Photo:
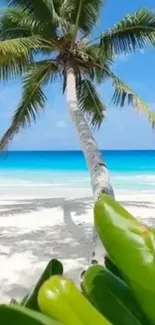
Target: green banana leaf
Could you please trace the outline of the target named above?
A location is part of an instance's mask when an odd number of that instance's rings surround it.
[[[155,238],[151,230],[144,226],[115,201],[107,195],[102,195],[99,200],[95,205],[94,211],[95,225],[100,238],[111,259],[120,270],[124,278],[130,287],[139,304],[152,324],[155,325],[155,250]]]
[[[63,266],[61,262],[55,259],[52,259],[48,264],[45,269],[37,283],[32,291],[29,295],[25,296],[21,303],[21,305],[37,311],[40,311],[39,304],[38,306],[37,298],[39,290],[43,283],[47,280],[53,275],[62,275],[63,273]]]
[[[106,254],[105,259],[106,260],[104,260],[106,268],[112,273],[116,276],[120,278],[120,279],[124,281],[123,277],[119,269],[118,268]]]
[[[43,284],[39,291],[38,298],[39,305],[42,312],[47,315],[61,322],[65,325],[114,325],[106,319],[88,300],[76,287],[73,282],[64,277],[60,276],[53,276]]]
[[[148,324],[148,323],[144,315],[141,311],[137,303],[133,297],[129,288],[125,283],[101,265],[96,265],[89,268],[86,272],[83,279],[82,288],[84,291],[84,293],[96,308],[114,325],[144,325]]]
[[[5,325],[52,325],[60,325],[60,323],[42,314],[31,310],[21,306],[17,305],[0,305],[0,324]]]

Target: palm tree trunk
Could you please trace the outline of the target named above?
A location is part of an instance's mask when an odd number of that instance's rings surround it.
[[[76,80],[73,68],[68,68],[67,73],[67,83],[66,87],[67,97],[67,101],[69,110],[72,120],[76,127],[80,140],[83,151],[85,157],[90,171],[92,188],[93,191],[94,201],[96,201],[101,193],[105,193],[113,197],[114,197],[114,193],[111,184],[109,176],[108,170],[99,150],[96,143],[88,124],[83,114],[79,109],[77,100],[76,87]],[[91,263],[100,263],[104,261],[104,257],[103,246],[101,248],[101,245],[95,231],[94,230],[93,241],[93,245],[91,255]]]

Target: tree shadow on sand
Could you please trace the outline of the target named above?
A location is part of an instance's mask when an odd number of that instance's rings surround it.
[[[132,207],[148,209],[149,212],[149,209],[155,209],[155,202],[149,201],[120,201],[118,202],[122,205],[126,207],[124,208]],[[150,227],[151,227],[155,228],[155,212],[153,216],[151,216],[147,215],[143,217],[139,216],[136,216],[138,220],[139,220],[146,225]]]
[[[0,210],[0,259],[2,265],[2,269],[5,267],[2,273],[3,277],[1,281],[1,271],[0,274],[0,283],[1,299],[9,299],[13,296],[20,299],[27,291],[36,281],[38,277],[43,270],[47,262],[52,258],[58,258],[65,264],[65,273],[76,281],[78,281],[80,272],[87,266],[91,245],[92,235],[92,223],[91,216],[84,222],[87,215],[87,211],[90,210],[89,214],[91,214],[93,202],[90,196],[85,198],[68,200],[64,198],[58,199],[29,199],[22,201],[16,201],[7,205],[5,205],[5,211]],[[37,229],[30,229],[26,232],[14,223],[7,229],[3,225],[2,218],[6,220],[11,217],[15,218],[20,215],[25,221],[25,227],[27,222],[25,214],[31,212],[35,212],[46,209],[61,208],[62,216],[60,224],[44,226],[42,225]],[[122,201],[120,203],[126,207],[134,206],[136,207],[155,208],[155,202]],[[153,216],[147,217],[140,220],[150,226],[155,226],[155,220]],[[54,210],[51,210],[51,218],[54,219]],[[10,273],[6,271],[6,277],[4,272],[10,267]],[[72,268],[70,268],[72,263]]]
[[[75,264],[69,275],[75,278],[87,264],[88,256],[89,255],[92,232],[92,222],[84,223],[83,218],[88,209],[91,209],[92,205],[92,198],[88,197],[87,198],[75,199],[70,200],[62,199],[33,199],[25,201],[17,201],[13,204],[8,205],[6,211],[0,211],[0,217],[7,218],[14,216],[21,215],[21,218],[24,218],[24,213],[38,211],[46,209],[55,208],[62,208],[62,223],[49,227],[45,226],[35,230],[33,229],[25,233],[21,231],[20,227],[12,226],[6,231],[1,222],[0,233],[0,256],[4,258],[6,263],[15,263],[16,259],[21,259],[21,265],[16,268],[16,264],[14,267],[16,270],[17,285],[11,282],[11,273],[10,275],[10,279],[5,278],[2,284],[0,280],[0,290],[3,296],[11,298],[12,296],[21,297],[28,287],[34,283],[50,258],[58,258],[66,263],[69,270],[69,262],[75,260]],[[74,217],[76,215],[76,222],[75,224]],[[55,216],[51,214],[51,219]],[[24,264],[27,269],[24,269]]]

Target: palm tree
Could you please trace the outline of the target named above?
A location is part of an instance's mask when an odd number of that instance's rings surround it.
[[[70,115],[78,133],[83,151],[90,170],[94,201],[102,192],[114,196],[114,192],[109,177],[107,167],[102,158],[89,126],[99,127],[104,119],[106,107],[96,90],[96,85],[101,83],[110,77],[114,91],[112,103],[117,106],[123,106],[127,103],[132,106],[138,111],[144,112],[154,126],[155,117],[146,104],[122,81],[113,73],[112,68],[113,61],[120,55],[129,53],[155,44],[155,16],[151,11],[144,9],[132,14],[128,15],[112,28],[93,39],[91,36],[93,28],[98,21],[101,7],[104,1],[100,0],[36,0],[16,0],[6,1],[10,4],[2,14],[0,22],[0,50],[1,54],[0,65],[0,78],[4,81],[21,76],[23,88],[22,98],[14,115],[10,126],[3,136],[0,142],[0,149],[3,150],[16,133],[36,119],[37,113],[44,108],[47,99],[44,93],[44,86],[48,83],[52,83],[58,78],[62,81],[63,91],[66,95]]]

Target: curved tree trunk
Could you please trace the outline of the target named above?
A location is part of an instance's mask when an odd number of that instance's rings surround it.
[[[101,154],[87,122],[83,114],[79,109],[77,100],[76,89],[76,81],[74,71],[72,68],[68,68],[67,73],[67,83],[66,87],[67,97],[67,101],[69,110],[72,120],[76,127],[83,151],[85,157],[90,171],[91,177],[91,181],[94,199],[95,202],[101,193],[105,193],[113,197],[114,197],[114,192],[110,180],[108,170],[105,163],[102,158]],[[103,263],[104,259],[104,253],[97,235],[94,230],[93,241],[93,245],[91,255],[91,263]]]

